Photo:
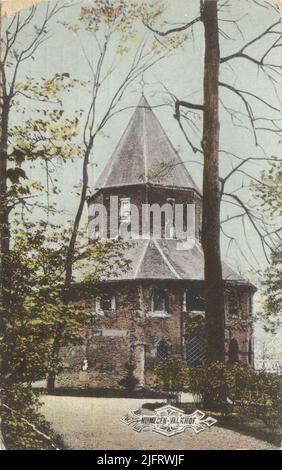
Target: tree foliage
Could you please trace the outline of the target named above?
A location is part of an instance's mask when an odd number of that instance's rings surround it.
[[[261,371],[259,372],[249,369],[242,364],[228,365],[217,362],[205,367],[191,369],[187,372],[186,381],[186,388],[202,400],[207,409],[213,409],[222,411],[226,413],[235,413],[240,417],[242,421],[253,419],[259,419],[272,428],[278,427],[281,414],[281,377]]]
[[[13,232],[13,244],[9,252],[9,305],[2,320],[4,324],[4,334],[0,345],[2,402],[3,420],[6,439],[13,442],[12,447],[23,445],[24,449],[40,445],[44,442],[49,445],[45,438],[35,439],[37,433],[24,421],[17,419],[18,415],[26,419],[42,430],[48,431],[49,427],[43,420],[39,413],[39,403],[32,391],[32,382],[45,379],[48,373],[58,373],[62,368],[59,356],[53,354],[54,343],[58,331],[61,332],[59,346],[82,344],[85,340],[84,329],[89,322],[91,313],[82,308],[77,300],[82,295],[91,296],[99,291],[98,283],[102,274],[106,275],[118,269],[126,269],[127,264],[122,255],[123,247],[119,242],[92,246],[86,249],[79,245],[75,255],[75,267],[79,283],[73,286],[73,302],[64,303],[64,288],[65,260],[68,246],[69,232],[55,225],[52,229],[45,223],[38,224],[28,223]],[[27,435],[22,435],[23,430]]]
[[[156,384],[158,388],[165,391],[169,394],[182,391],[185,387],[186,382],[187,378],[187,367],[184,361],[178,356],[172,356],[160,362],[155,368],[154,372],[156,380]]]
[[[261,182],[257,182],[255,186],[256,204],[257,204],[267,220],[271,219],[273,236],[273,251],[271,255],[270,264],[264,272],[262,278],[262,292],[263,296],[262,307],[262,315],[265,322],[265,329],[274,333],[281,324],[282,306],[282,247],[281,234],[282,212],[282,172],[280,164],[274,162],[262,173]]]

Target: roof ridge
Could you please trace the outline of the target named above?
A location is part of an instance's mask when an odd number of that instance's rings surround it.
[[[163,134],[168,144],[171,148],[176,156],[180,161],[181,165],[182,164],[189,179],[191,180],[192,184],[197,191],[200,192],[200,191],[193,178],[190,173],[188,171],[184,162],[168,136],[161,123],[155,112],[153,110],[149,104],[149,107],[152,113],[155,118],[157,123]]]
[[[157,240],[158,239],[153,239],[153,241],[155,245],[162,257],[166,264],[169,268],[172,273],[179,279],[182,279],[182,277],[180,276],[172,265],[167,258],[163,252]]]
[[[138,109],[138,105],[129,118],[127,124],[124,129],[119,140],[118,140],[110,157],[104,168],[98,178],[95,184],[96,187],[104,173],[105,172],[107,173],[103,179],[105,181],[106,181],[109,175],[112,168],[111,167],[114,162],[117,150],[123,141],[125,137],[128,130],[130,124],[134,116]],[[103,185],[103,180],[102,183]],[[101,188],[96,188],[99,189]]]
[[[145,246],[141,255],[140,259],[138,263],[135,271],[134,278],[136,279],[139,272],[146,253],[149,245],[150,239],[149,239],[147,240],[146,241]]]

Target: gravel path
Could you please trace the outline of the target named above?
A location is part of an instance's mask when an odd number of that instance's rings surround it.
[[[215,449],[222,450],[274,450],[278,448],[266,442],[232,431],[221,428],[216,424],[206,431],[196,434],[190,428],[183,433],[172,437],[166,437],[154,432],[136,432],[129,426],[122,423],[120,419],[131,410],[141,407],[143,403],[156,400],[108,398],[75,397],[44,396],[42,400],[44,404],[42,410],[46,417],[52,424],[55,431],[61,434],[68,448],[76,450],[80,449],[89,450],[93,449],[102,450],[130,450],[211,450]]]

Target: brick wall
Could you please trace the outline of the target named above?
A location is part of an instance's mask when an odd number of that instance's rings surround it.
[[[176,204],[184,204],[184,230],[186,230],[186,211],[185,204],[195,204],[195,221],[196,237],[200,239],[201,215],[202,202],[200,196],[195,191],[187,189],[164,188],[160,187],[140,185],[140,186],[109,189],[105,189],[99,192],[90,199],[88,208],[89,218],[89,239],[92,239],[91,233],[93,233],[92,222],[94,215],[94,204],[101,204],[105,207],[107,214],[107,236],[109,236],[110,218],[110,197],[116,196],[120,199],[129,197],[131,204],[136,206],[139,211],[139,225],[140,229],[139,233],[141,234],[142,220],[142,204],[146,203],[150,205],[157,203],[161,206],[168,203],[168,199],[173,199]],[[118,210],[114,210],[112,214],[113,220],[118,218]]]
[[[160,282],[143,281],[142,284],[135,282],[107,284],[106,290],[115,295],[116,299],[116,311],[93,317],[93,321],[85,326],[85,341],[82,346],[61,348],[61,355],[64,371],[57,377],[57,386],[70,387],[121,388],[120,382],[127,374],[125,364],[132,361],[135,367],[134,374],[141,386],[153,386],[153,369],[157,362],[156,354],[158,342],[164,340],[169,344],[170,354],[182,354],[183,341],[182,332],[182,298],[184,289],[187,288],[187,283],[176,281],[164,282],[160,284],[169,291],[169,315],[161,317],[152,316],[152,294],[154,287],[159,286]],[[251,292],[243,288],[238,288],[240,299],[240,313],[242,320],[229,318],[226,311],[226,354],[227,360],[230,341],[235,338],[238,343],[240,361],[250,365],[248,354],[249,342],[252,338],[252,327],[249,309],[250,304],[249,299]],[[85,309],[91,313],[92,301],[84,300]],[[88,371],[82,371],[82,365],[86,358],[88,362]]]

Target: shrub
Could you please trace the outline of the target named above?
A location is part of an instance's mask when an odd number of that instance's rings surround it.
[[[247,371],[245,381],[237,384],[237,390],[234,399],[234,411],[244,420],[245,417],[252,418],[256,418],[262,420],[267,425],[274,428],[278,426],[280,421],[282,400],[281,377],[267,373],[263,371],[259,372]]]
[[[155,378],[155,382],[157,387],[171,395],[185,390],[187,383],[188,369],[185,362],[178,356],[172,356],[160,362],[154,369]]]
[[[207,409],[234,413],[243,421],[247,421],[251,419],[259,419],[264,422],[267,426],[274,428],[279,425],[282,409],[282,377],[277,375],[270,374],[263,371],[258,372],[250,369],[238,363],[233,365],[217,362],[211,364],[205,367],[191,368],[188,369],[185,362],[178,356],[172,356],[158,364],[154,370],[156,379],[157,386],[171,395],[181,391],[188,391],[195,395],[203,402],[203,406]]]
[[[191,368],[189,369],[187,385],[190,392],[202,399],[204,406],[210,409],[225,409],[227,405],[228,384],[226,378],[226,365],[217,361],[207,367]]]
[[[274,427],[278,426],[281,413],[282,398],[281,387],[281,377],[263,372],[258,372],[247,368],[240,364],[230,365],[217,362],[205,367],[189,369],[187,386],[190,392],[198,396],[203,400],[204,406],[210,409],[220,409],[226,412],[230,411],[235,412],[242,420],[255,419],[259,419],[269,426]]]

